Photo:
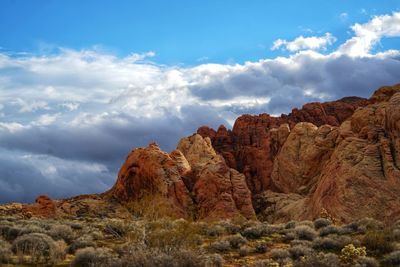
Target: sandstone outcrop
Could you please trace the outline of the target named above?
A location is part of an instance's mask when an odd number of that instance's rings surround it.
[[[167,153],[162,151],[157,144],[152,143],[146,148],[139,148],[132,151],[129,155],[119,171],[118,178],[114,186],[109,193],[113,198],[121,202],[125,202],[136,201],[140,199],[145,195],[149,195],[160,196],[164,198],[168,208],[175,212],[177,216],[186,218],[190,216],[189,211],[192,204],[192,200],[189,195],[189,192],[181,178],[181,174],[188,170],[187,162],[179,152],[174,152],[172,157]]]
[[[164,202],[168,203],[175,216],[186,218],[193,216],[202,219],[230,218],[237,216],[243,216],[247,218],[254,218],[255,214],[251,199],[251,193],[246,184],[244,175],[228,167],[223,157],[217,154],[213,148],[209,138],[204,138],[197,134],[181,139],[176,149],[170,154],[162,151],[156,144],[152,144],[145,148],[138,148],[131,152],[119,172],[117,181],[113,188],[105,194],[120,202],[138,201],[145,195],[156,195],[164,198]]]
[[[322,103],[310,103],[303,106],[302,109],[293,109],[290,114],[277,117],[273,117],[267,114],[253,115],[242,115],[236,120],[232,130],[227,130],[224,126],[220,126],[217,131],[204,126],[199,128],[197,132],[204,137],[209,137],[215,150],[224,157],[229,167],[233,168],[245,174],[247,183],[253,194],[259,193],[269,189],[277,190],[272,182],[271,177],[274,163],[274,159],[288,135],[289,130],[280,128],[282,124],[286,124],[292,129],[298,122],[309,122],[319,127],[325,124],[333,126],[338,126],[344,121],[352,115],[357,108],[369,104],[368,100],[356,97],[347,97],[337,101]],[[280,129],[281,133],[279,140],[275,138],[276,134],[276,129]]]
[[[255,213],[252,206],[251,193],[246,184],[244,175],[233,169],[228,167],[223,157],[219,155],[217,155],[211,144],[210,138],[202,138],[199,134],[195,134],[189,137],[183,138],[179,143],[177,149],[183,153],[189,162],[193,171],[192,176],[194,180],[194,185],[193,190],[195,201],[198,206],[198,218],[214,219],[219,218],[230,218],[238,216],[243,216],[246,218],[255,218]]]

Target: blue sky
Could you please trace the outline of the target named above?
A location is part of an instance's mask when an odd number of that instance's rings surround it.
[[[227,0],[213,1],[209,0],[201,1],[111,1],[97,0],[79,1],[75,0],[67,1],[41,0],[35,1],[5,0],[0,3],[0,45],[4,51],[15,52],[47,53],[52,52],[61,46],[75,49],[96,48],[122,56],[134,53],[154,51],[157,55],[152,59],[161,64],[178,64],[195,65],[202,62],[227,63],[250,61],[285,54],[285,52],[269,50],[273,41],[279,38],[292,39],[300,35],[310,36],[328,32],[332,33],[339,41],[328,49],[334,49],[337,44],[348,38],[350,26],[356,22],[361,23],[368,21],[371,16],[390,13],[400,9],[400,0],[378,1],[367,0],[343,1],[302,1],[269,1],[257,0],[249,1]],[[385,49],[399,46],[399,40],[390,39],[385,41]]]
[[[114,184],[119,167],[132,149],[155,141],[166,151],[173,150],[180,138],[192,134],[199,126],[206,125],[215,128],[222,124],[232,128],[236,118],[242,114],[268,113],[274,115],[288,112],[309,102],[335,100],[345,96],[369,97],[379,86],[400,83],[400,1],[290,1],[60,1],[30,1],[2,0],[0,7],[0,202],[21,201],[32,202],[37,194],[47,194],[54,199],[79,194],[103,192]]]

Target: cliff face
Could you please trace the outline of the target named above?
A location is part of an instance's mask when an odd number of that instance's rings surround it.
[[[308,122],[318,126],[326,124],[333,126],[338,126],[344,121],[351,116],[358,107],[364,106],[369,102],[365,99],[356,97],[348,97],[337,101],[322,103],[311,103],[304,105],[302,109],[293,109],[290,114],[279,117],[273,117],[267,114],[255,115],[243,115],[238,118],[235,123],[232,130],[227,130],[224,126],[220,126],[217,131],[211,129],[206,126],[200,127],[197,132],[204,137],[208,137],[212,140],[212,144],[218,153],[224,157],[229,166],[243,173],[246,177],[247,183],[253,194],[259,193],[269,189],[278,190],[272,182],[271,177],[275,158],[289,133],[289,128],[293,129],[296,124],[300,122]],[[283,127],[280,126],[284,124],[288,124]]]
[[[342,222],[368,216],[387,221],[393,221],[400,218],[400,172],[399,168],[400,102],[400,85],[389,87],[382,87],[368,100],[353,98],[347,98],[334,102],[320,104],[314,103],[305,105],[302,110],[294,110],[290,115],[274,118],[264,114],[257,116],[246,115],[238,118],[231,132],[222,127],[216,131],[202,126],[198,131],[201,135],[210,137],[217,151],[224,156],[229,164],[246,175],[246,180],[253,193],[254,206],[259,217],[274,221],[286,221],[290,219],[312,219],[318,217],[323,209]],[[296,124],[299,119],[304,121]]]

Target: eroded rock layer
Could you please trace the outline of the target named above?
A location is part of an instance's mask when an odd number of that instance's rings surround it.
[[[236,120],[232,130],[227,130],[224,126],[220,126],[217,131],[205,126],[199,128],[197,132],[204,137],[208,137],[212,140],[212,144],[218,153],[224,157],[228,165],[245,174],[248,185],[253,194],[259,193],[269,189],[277,190],[272,182],[271,177],[274,159],[288,135],[289,129],[293,129],[296,124],[300,122],[308,122],[318,126],[326,124],[333,126],[338,126],[353,114],[356,109],[361,106],[365,106],[368,102],[366,99],[355,97],[348,97],[337,101],[322,103],[310,103],[303,106],[302,109],[293,109],[290,114],[277,117],[273,117],[267,114],[253,115],[242,115]],[[282,128],[283,123],[289,126]]]

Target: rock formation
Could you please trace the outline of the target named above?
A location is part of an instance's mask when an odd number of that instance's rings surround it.
[[[355,97],[347,97],[337,101],[322,103],[310,103],[303,106],[302,109],[293,109],[290,114],[277,117],[273,117],[267,114],[253,115],[242,115],[236,120],[232,131],[228,130],[222,125],[216,131],[205,126],[199,128],[197,132],[204,137],[208,137],[212,140],[212,144],[216,151],[224,157],[229,167],[233,168],[245,174],[247,183],[253,194],[259,193],[269,189],[277,190],[272,182],[271,177],[274,159],[282,145],[288,135],[288,129],[293,127],[300,122],[310,122],[317,126],[321,126],[325,124],[333,126],[338,126],[344,121],[351,116],[356,109],[361,106],[365,106],[368,102],[366,99]],[[286,125],[282,128],[281,129],[281,125]],[[277,136],[277,131],[280,136]]]
[[[230,166],[245,174],[247,183],[253,194],[253,204],[258,217],[273,222],[280,222],[292,219],[312,219],[318,217],[322,209],[342,222],[368,216],[391,222],[400,218],[400,140],[400,85],[383,87],[376,91],[369,100],[351,97],[332,102],[307,104],[300,110],[294,109],[291,114],[274,117],[264,114],[256,116],[244,115],[238,118],[231,132],[222,126],[216,131],[207,127],[198,128],[198,134],[210,137],[215,148],[225,159]]]
[[[122,166],[119,172],[117,181],[109,193],[114,198],[121,202],[126,202],[139,200],[145,195],[158,195],[165,199],[168,208],[175,212],[177,216],[184,217],[190,217],[189,211],[192,204],[192,200],[189,195],[189,192],[184,183],[181,177],[183,173],[191,169],[183,155],[178,152],[174,152],[172,157],[167,153],[162,151],[159,146],[153,143],[146,148],[139,148],[132,151],[128,156],[125,162]]]
[[[176,149],[170,154],[163,152],[155,143],[146,148],[138,148],[131,152],[120,170],[116,184],[107,194],[120,202],[124,202],[140,200],[144,195],[154,194],[161,195],[170,206],[177,216],[186,218],[193,216],[203,219],[230,218],[236,216],[243,216],[247,218],[256,217],[252,206],[251,193],[246,184],[244,175],[227,166],[223,157],[217,154],[213,148],[209,138],[204,138],[197,134],[181,139]]]
[[[193,190],[195,201],[198,206],[198,218],[229,218],[242,215],[247,218],[255,218],[255,213],[252,206],[251,193],[246,184],[244,175],[233,169],[228,167],[223,157],[219,155],[217,155],[211,144],[210,138],[202,138],[199,134],[195,134],[189,137],[183,138],[179,143],[177,149],[183,153],[189,162],[192,168]]]

